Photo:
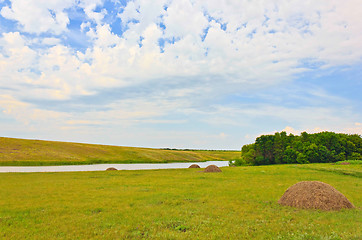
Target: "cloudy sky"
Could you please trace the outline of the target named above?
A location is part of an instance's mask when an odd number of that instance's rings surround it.
[[[330,131],[362,134],[362,5],[360,0],[140,0],[133,1],[117,0],[0,0],[0,136],[95,143],[129,146],[212,149],[239,149],[244,144],[253,142],[258,135],[284,130],[289,133]]]

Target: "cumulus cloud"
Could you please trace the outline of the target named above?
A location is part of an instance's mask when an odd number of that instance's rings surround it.
[[[316,122],[321,121],[335,129],[344,122],[339,118],[335,119],[336,111],[324,106],[307,106],[297,109],[288,108],[284,106],[266,105],[254,107],[236,106],[230,107],[217,103],[223,99],[231,96],[287,83],[306,73],[336,67],[360,65],[362,57],[361,5],[358,0],[302,1],[218,1],[162,0],[152,1],[142,0],[128,1],[124,5],[102,0],[56,0],[52,1],[34,0],[12,0],[8,2],[0,2],[0,13],[3,18],[17,24],[10,31],[3,32],[0,38],[0,89],[1,93],[19,102],[37,102],[37,107],[42,108],[41,101],[65,102],[90,97],[96,98],[116,89],[119,95],[105,104],[102,110],[92,111],[88,110],[64,122],[77,126],[88,123],[90,117],[99,125],[110,123],[109,119],[131,122],[184,122],[188,115],[201,116],[210,124],[220,122],[230,125],[250,125],[253,120],[250,116],[237,122],[232,112],[255,117],[272,116],[285,122],[282,128],[289,126],[295,129],[314,129]],[[317,90],[307,96],[329,102],[336,102],[336,98]],[[89,40],[80,46],[68,37],[71,30]],[[159,119],[173,115],[183,115],[182,119]],[[345,113],[352,123],[357,118],[350,113]],[[130,88],[136,89],[134,96],[126,95]],[[302,122],[296,116],[310,115]],[[299,122],[299,126],[287,125],[293,121]],[[333,127],[327,119],[334,118]],[[23,105],[32,110],[35,105]],[[93,117],[101,114],[108,117]],[[358,129],[358,125],[347,129]],[[226,136],[231,135],[219,129]],[[107,8],[105,3],[114,5]],[[313,114],[316,110],[322,114]]]
[[[10,6],[5,6],[1,9],[0,13],[3,17],[8,19],[17,21],[25,32],[35,33],[39,34],[40,33],[49,31],[58,34],[66,30],[69,23],[69,19],[67,15],[64,10],[73,6],[75,0],[34,1],[19,0],[12,0]]]
[[[25,124],[25,125],[29,125],[33,123],[39,124],[49,121],[55,121],[59,119],[61,121],[62,118],[69,116],[68,114],[54,111],[39,109],[32,105],[28,103],[20,101],[9,95],[0,95],[0,108],[3,114],[7,115],[12,117],[18,121]]]
[[[87,26],[87,35],[92,43],[83,54],[62,45],[56,36],[42,39],[43,49],[39,50],[26,41],[26,37],[18,32],[4,34],[2,42],[19,41],[13,52],[4,53],[12,65],[19,62],[15,55],[24,54],[24,59],[28,58],[31,51],[34,59],[17,69],[32,69],[43,74],[31,77],[34,82],[50,81],[64,95],[61,99],[80,94],[90,94],[100,87],[128,86],[158,79],[171,79],[176,76],[183,77],[184,84],[188,85],[196,81],[201,85],[207,83],[216,84],[219,80],[229,84],[236,91],[253,86],[263,87],[291,79],[297,74],[313,69],[341,65],[354,64],[360,62],[362,54],[362,33],[358,30],[361,22],[353,0],[343,4],[339,1],[322,2],[318,1],[312,4],[305,2],[265,2],[261,1],[251,4],[246,1],[225,2],[203,1],[192,2],[187,0],[179,1],[129,1],[119,16],[126,30],[120,35],[114,33],[110,25],[102,21],[107,12],[105,10],[95,12],[97,6],[103,5],[101,0],[79,1],[78,7],[83,8],[86,14],[96,25],[91,25],[85,19],[82,29]],[[74,6],[78,3],[71,0],[50,2],[13,0],[9,6],[5,6],[0,10],[3,17],[17,21],[21,25],[24,32],[37,33],[48,32],[58,34],[67,30],[69,18],[65,10]],[[63,55],[64,60],[57,59],[60,63],[44,68],[44,63],[49,66],[48,59],[57,52]],[[60,78],[58,73],[68,71],[66,76]],[[80,80],[85,75],[88,81]],[[11,35],[19,39],[9,39]],[[40,63],[34,67],[34,62]]]
[[[82,8],[90,20],[94,21],[98,24],[101,24],[104,17],[107,13],[107,11],[106,9],[102,9],[99,13],[95,11],[96,7],[102,5],[102,2],[103,4],[104,0],[83,0],[78,2],[79,5],[78,6]]]
[[[51,38],[45,38],[41,39],[41,44],[46,46],[50,45],[49,46],[59,45],[61,44],[61,40],[58,38],[54,38],[55,37]]]

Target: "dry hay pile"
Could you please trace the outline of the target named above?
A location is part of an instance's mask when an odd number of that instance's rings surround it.
[[[110,167],[105,170],[107,171],[113,171],[117,170],[117,169],[113,167]]]
[[[350,163],[348,162],[341,162],[340,165],[350,165]]]
[[[302,181],[288,188],[284,194],[278,202],[279,204],[289,206],[306,209],[319,209],[328,211],[331,210],[339,210],[343,208],[354,208],[354,205],[341,193],[330,185],[322,182],[316,181]]]
[[[188,167],[190,168],[200,168],[200,166],[196,164],[193,164]]]
[[[209,166],[205,168],[204,172],[222,172],[220,168],[215,165],[209,165]]]

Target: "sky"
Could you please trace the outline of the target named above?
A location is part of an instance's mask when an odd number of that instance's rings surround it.
[[[219,149],[240,149],[242,145],[254,142],[257,136],[283,131],[290,133],[330,131],[362,135],[362,5],[360,0],[154,0],[117,1],[111,0],[0,0],[0,136],[8,137],[92,143],[126,146],[162,148]]]

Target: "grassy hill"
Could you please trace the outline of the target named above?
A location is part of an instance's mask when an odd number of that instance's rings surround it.
[[[44,165],[84,164],[107,163],[153,163],[176,162],[191,162],[221,160],[234,160],[240,158],[240,151],[216,151],[194,150],[178,150],[158,149],[144,148],[126,147],[103,145],[77,143],[20,139],[0,137],[0,165],[6,166],[25,165],[29,166]]]

